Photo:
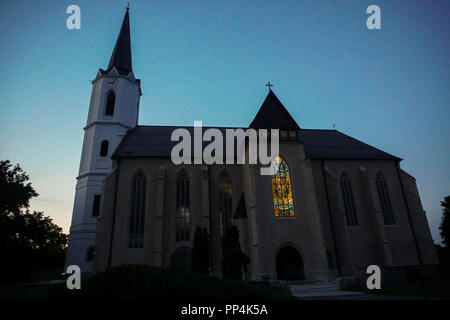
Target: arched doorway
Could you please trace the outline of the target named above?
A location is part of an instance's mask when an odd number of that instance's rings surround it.
[[[184,269],[188,269],[188,270],[192,269],[192,249],[189,247],[185,246],[177,248],[173,253],[172,253],[170,261],[170,266],[172,267]]]
[[[301,256],[297,249],[289,245],[286,245],[280,249],[276,257],[277,280],[305,280],[304,272],[303,261]]]

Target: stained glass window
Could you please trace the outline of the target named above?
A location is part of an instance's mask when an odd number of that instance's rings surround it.
[[[295,215],[294,212],[293,200],[292,191],[289,168],[285,160],[278,156],[272,163],[273,172],[277,172],[272,175],[272,186],[273,200],[275,216],[282,217],[291,217]]]

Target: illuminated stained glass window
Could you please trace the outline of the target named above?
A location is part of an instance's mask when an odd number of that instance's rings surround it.
[[[295,216],[294,211],[292,191],[289,168],[285,160],[279,157],[272,163],[273,172],[277,172],[272,175],[272,186],[273,200],[275,216],[282,217],[291,217]]]

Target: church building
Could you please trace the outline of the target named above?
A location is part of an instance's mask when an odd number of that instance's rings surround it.
[[[239,231],[241,249],[249,258],[247,278],[254,280],[327,280],[364,273],[369,265],[384,267],[434,264],[438,262],[427,220],[421,202],[414,177],[400,168],[401,159],[335,130],[307,129],[300,127],[270,88],[259,110],[247,129],[279,129],[278,171],[271,175],[260,175],[260,164],[174,164],[171,158],[172,148],[178,143],[170,139],[175,126],[150,126],[138,124],[141,81],[135,77],[132,66],[129,13],[127,9],[108,67],[99,71],[93,81],[75,196],[66,265],[79,265],[82,272],[97,272],[109,267],[124,264],[146,264],[155,266],[191,268],[194,230],[199,226],[208,230],[210,236],[211,258],[210,271],[213,276],[223,277],[222,248],[221,240],[225,226],[235,225]],[[192,133],[195,127],[183,127]],[[226,127],[216,127],[222,133]]]

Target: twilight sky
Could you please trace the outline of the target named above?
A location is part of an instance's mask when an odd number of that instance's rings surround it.
[[[204,126],[248,126],[267,94],[266,81],[274,83],[274,91],[301,127],[331,129],[334,122],[340,131],[404,159],[401,163],[402,168],[415,176],[435,241],[440,242],[438,227],[441,216],[440,201],[450,193],[450,1],[345,0],[340,1],[294,0],[199,1],[130,0],[130,16],[134,74],[143,81],[139,123],[150,125],[192,125],[194,120],[202,120]],[[120,28],[127,1],[105,0],[15,1],[3,0],[0,4],[0,100],[0,159],[8,159],[24,168],[40,196],[31,202],[31,209],[44,211],[68,232],[71,218],[74,193],[91,90],[91,82],[99,68],[106,68]],[[372,4],[380,5],[382,30],[366,29],[366,8]],[[81,7],[81,30],[68,30],[66,9],[71,3]]]

